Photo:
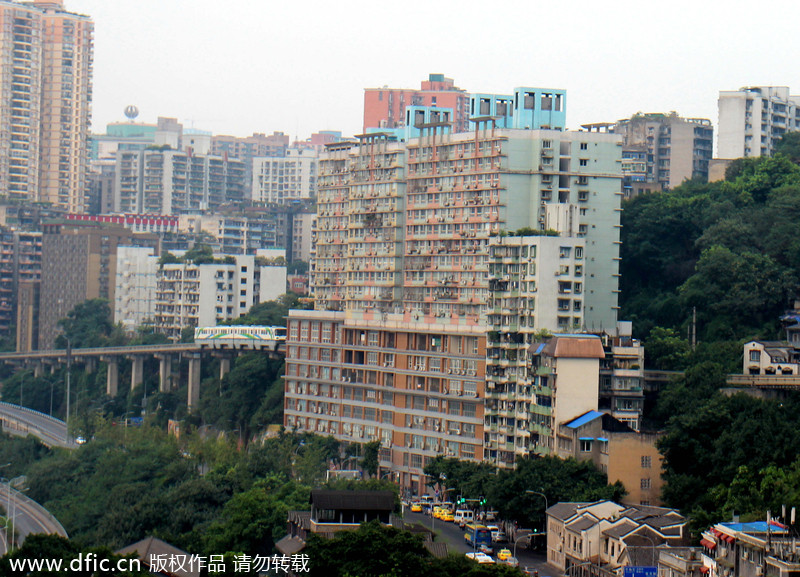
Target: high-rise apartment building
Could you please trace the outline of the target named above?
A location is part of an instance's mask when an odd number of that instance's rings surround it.
[[[734,159],[742,157],[770,156],[774,151],[775,146],[785,132],[800,129],[800,96],[791,95],[788,87],[774,86],[757,86],[755,87],[743,87],[736,91],[719,91],[718,110],[719,115],[717,157],[721,159]]]
[[[399,314],[379,315],[371,319],[354,319],[344,312],[292,310],[288,322],[284,424],[289,429],[333,436],[342,441],[358,443],[381,441],[380,466],[398,472],[401,486],[410,494],[425,494],[427,479],[423,470],[430,460],[439,455],[479,461],[483,459],[484,413],[483,398],[485,354],[485,334],[481,328],[409,323]]]
[[[0,335],[7,336],[11,334],[16,321],[19,287],[22,282],[39,283],[41,276],[42,232],[11,230],[3,230],[0,234]]]
[[[432,106],[452,109],[454,113],[453,121],[455,132],[465,131],[469,129],[469,109],[470,95],[463,90],[454,86],[454,81],[441,74],[430,74],[428,81],[422,81],[420,89],[404,89],[384,87],[365,89],[363,128],[364,132],[371,128],[395,129],[405,126],[406,114],[406,106]]]
[[[42,264],[39,318],[39,348],[44,349],[51,348],[59,332],[58,321],[66,316],[78,304],[86,300],[98,298],[108,300],[112,307],[114,302],[117,255],[117,247],[123,245],[158,246],[158,238],[154,235],[136,235],[130,230],[116,226],[104,226],[98,223],[77,223],[56,222],[43,225],[42,246]]]
[[[253,178],[252,182],[251,199],[257,203],[265,203],[288,204],[296,201],[316,198],[317,184],[317,170],[318,156],[314,148],[291,148],[286,150],[284,155],[271,157],[257,157],[252,159]]]
[[[117,246],[117,262],[115,279],[114,308],[114,322],[121,325],[128,333],[133,333],[140,327],[154,322],[155,298],[159,257],[153,247]]]
[[[115,178],[113,198],[113,210],[118,213],[164,215],[170,215],[216,209],[227,203],[242,202],[245,197],[246,167],[240,160],[200,155],[169,149],[148,149],[141,151],[118,151],[116,157]]]
[[[269,300],[273,300],[286,292],[286,267],[263,266],[255,256],[238,255],[212,263],[204,264],[182,263],[166,264],[158,269],[155,299],[154,325],[155,330],[175,340],[180,338],[182,330],[189,327],[215,326],[221,322],[237,318],[247,313],[253,305]]]
[[[89,17],[67,12],[61,0],[34,0],[28,4],[1,0],[0,5],[0,158],[0,193],[13,199],[48,203],[75,212],[83,212],[88,158],[87,144],[90,115],[93,37],[93,22]]]
[[[285,155],[290,143],[290,136],[282,132],[273,132],[270,136],[263,133],[256,133],[248,137],[238,137],[223,135],[216,135],[211,138],[211,154],[215,156],[235,158],[249,164],[257,157],[277,157]]]
[[[583,298],[583,325],[590,330],[614,329],[617,323],[621,199],[620,168],[621,137],[610,134],[540,130],[496,129],[490,118],[476,120],[474,132],[451,134],[446,123],[423,126],[423,135],[404,144],[378,133],[361,136],[359,144],[341,143],[330,145],[320,164],[316,250],[310,274],[317,309],[405,313],[410,320],[434,323],[479,324],[488,304],[488,247],[491,236],[524,228],[555,231],[562,236],[582,239],[586,253],[585,274],[588,281]]]
[[[661,190],[669,190],[690,179],[708,180],[709,162],[713,155],[713,128],[709,119],[683,118],[674,113],[666,114],[649,113],[636,115],[610,126],[611,132],[623,136],[623,184],[625,196],[629,197],[645,190],[653,190],[653,183]]]

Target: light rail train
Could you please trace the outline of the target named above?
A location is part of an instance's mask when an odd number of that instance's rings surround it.
[[[250,350],[269,349],[277,351],[284,346],[286,338],[286,328],[273,326],[232,325],[230,326],[200,327],[195,329],[194,343],[213,349],[246,349]]]

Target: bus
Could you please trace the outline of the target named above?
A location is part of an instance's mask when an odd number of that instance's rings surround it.
[[[490,548],[492,544],[491,531],[486,526],[475,523],[470,523],[465,526],[465,532],[464,536],[465,540],[473,549],[477,549],[484,545]]]

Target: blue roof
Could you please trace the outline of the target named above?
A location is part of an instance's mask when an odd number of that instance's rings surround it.
[[[546,345],[545,343],[541,343],[537,348],[533,354],[540,354]]]
[[[598,437],[597,440],[603,442],[608,442],[608,439],[604,437]]]
[[[596,440],[592,437],[580,437],[579,440],[584,441],[593,441]]]
[[[566,424],[567,427],[575,429],[580,427],[602,416],[603,413],[596,411],[590,411]]]
[[[721,523],[721,525],[735,531],[759,533],[765,533],[767,530],[767,525],[766,521],[757,521],[759,522],[737,523]],[[770,532],[779,533],[785,533],[786,530],[774,524],[770,525]]]

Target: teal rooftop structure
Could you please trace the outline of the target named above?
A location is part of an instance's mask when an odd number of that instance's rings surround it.
[[[525,87],[517,87],[511,95],[475,93],[470,96],[470,117],[494,117],[498,128],[527,129],[543,129],[564,130],[566,126],[566,90],[560,89]]]

